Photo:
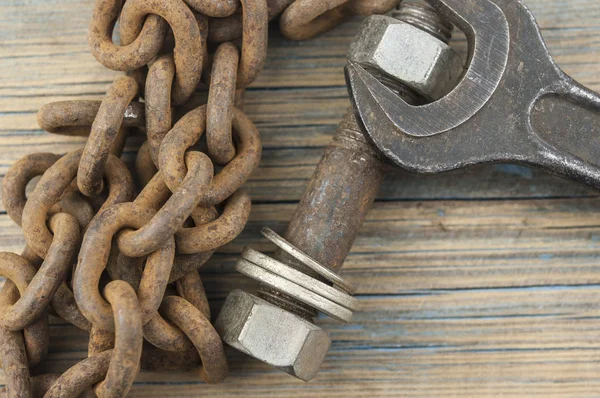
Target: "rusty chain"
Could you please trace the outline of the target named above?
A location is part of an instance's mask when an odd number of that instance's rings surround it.
[[[260,163],[262,147],[258,130],[242,109],[244,89],[254,81],[266,62],[268,22],[280,16],[280,29],[288,39],[305,39],[328,30],[349,16],[388,12],[399,0],[96,0],[88,33],[88,43],[93,56],[106,68],[127,73],[116,78],[102,100],[74,100],[49,103],[38,111],[39,127],[54,134],[88,137],[85,147],[61,156],[49,153],[27,155],[12,166],[2,182],[2,200],[9,217],[22,228],[27,246],[21,255],[0,252],[0,275],[7,279],[0,293],[0,356],[7,383],[0,396],[27,397],[126,396],[141,368],[164,371],[200,368],[200,378],[213,384],[222,381],[228,373],[222,342],[211,323],[210,308],[198,269],[207,262],[215,251],[238,236],[248,221],[251,208],[250,196],[241,187]],[[61,374],[31,375],[30,369],[40,363],[47,354],[49,312],[90,333],[88,357]],[[147,137],[137,152],[133,175],[120,157],[129,137],[137,134]],[[208,86],[207,103],[198,102],[196,93],[203,85]],[[112,42],[112,33],[118,19],[121,44]],[[27,187],[37,177],[41,177],[28,195]],[[215,54],[209,54],[209,43],[214,43]]]

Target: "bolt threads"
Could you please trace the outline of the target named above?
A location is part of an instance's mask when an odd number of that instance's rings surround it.
[[[309,306],[277,290],[263,284],[261,284],[257,292],[258,296],[266,301],[300,317],[311,322],[318,314],[316,310]]]
[[[380,82],[392,91],[406,102],[411,105],[416,106],[422,105],[426,103],[425,99],[416,91],[402,82],[391,77],[374,68],[365,67],[365,69]]]
[[[448,44],[452,37],[453,25],[447,21],[441,16],[430,6],[426,4],[407,2],[409,3],[401,2],[393,13],[392,16],[397,19],[412,25],[432,35],[447,44]]]
[[[340,123],[330,145],[336,147],[354,151],[361,154],[368,155],[375,158],[380,159],[380,155],[375,151],[364,135],[359,126],[353,109],[349,108]]]
[[[273,242],[284,253],[297,261],[304,269],[297,269],[279,260],[268,256],[248,247],[244,249],[236,265],[236,271],[261,282],[261,286],[257,293],[259,297],[270,303],[310,321],[320,311],[336,319],[347,322],[358,305],[358,301],[351,296],[355,289],[337,274],[320,264],[273,231],[267,228],[263,228],[262,232],[265,237]]]

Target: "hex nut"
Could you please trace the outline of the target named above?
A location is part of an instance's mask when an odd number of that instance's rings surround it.
[[[318,372],[331,343],[329,336],[321,329],[315,325],[264,300],[240,290],[234,290],[228,296],[215,323],[215,328],[225,343],[255,358],[280,369],[304,381],[308,381],[315,377]]]
[[[424,31],[412,25],[387,16],[376,15],[366,19],[350,47],[348,54],[348,59],[359,64],[367,69],[375,70],[390,78],[401,82],[414,90],[428,100],[437,100],[450,92],[455,87],[463,73],[463,63],[459,56],[450,46]]]

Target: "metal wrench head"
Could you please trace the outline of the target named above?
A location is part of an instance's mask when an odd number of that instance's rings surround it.
[[[412,106],[397,98],[393,93],[371,76],[363,71],[359,65],[350,64],[348,68],[348,77],[351,89],[358,90],[357,85],[364,83],[370,94],[380,103],[381,110],[405,134],[417,137],[432,136],[443,133],[463,123],[484,106],[496,90],[505,71],[509,52],[509,29],[506,17],[500,8],[489,0],[435,0],[430,0],[431,5],[450,19],[460,28],[466,32],[470,46],[469,67],[457,87],[444,97],[437,101],[423,106]]]
[[[549,55],[534,17],[519,0],[427,0],[433,7],[466,33],[469,44],[469,57],[467,71],[454,90],[439,100],[422,106],[409,105],[382,84],[358,64],[348,63],[346,74],[352,101],[359,121],[366,135],[378,150],[395,164],[412,171],[424,173],[436,173],[474,164],[498,162],[529,164],[600,187],[600,145],[594,146],[595,150],[579,143],[587,141],[580,136],[564,139],[565,130],[574,130],[592,139],[600,127],[600,96],[580,86],[560,70]],[[557,114],[558,108],[568,116]]]

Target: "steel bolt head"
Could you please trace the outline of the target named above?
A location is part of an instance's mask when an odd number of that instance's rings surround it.
[[[429,100],[437,100],[450,92],[456,85],[463,72],[463,63],[459,56],[450,46],[424,31],[412,25],[387,16],[376,15],[366,19],[350,47],[348,54],[348,59],[359,64],[367,69],[373,69],[393,79],[401,82]]]
[[[304,381],[310,381],[318,372],[331,343],[329,336],[322,329],[302,318],[273,305],[262,299],[240,290],[234,290],[228,295],[215,324],[215,328],[225,343],[255,358],[280,369]]]

